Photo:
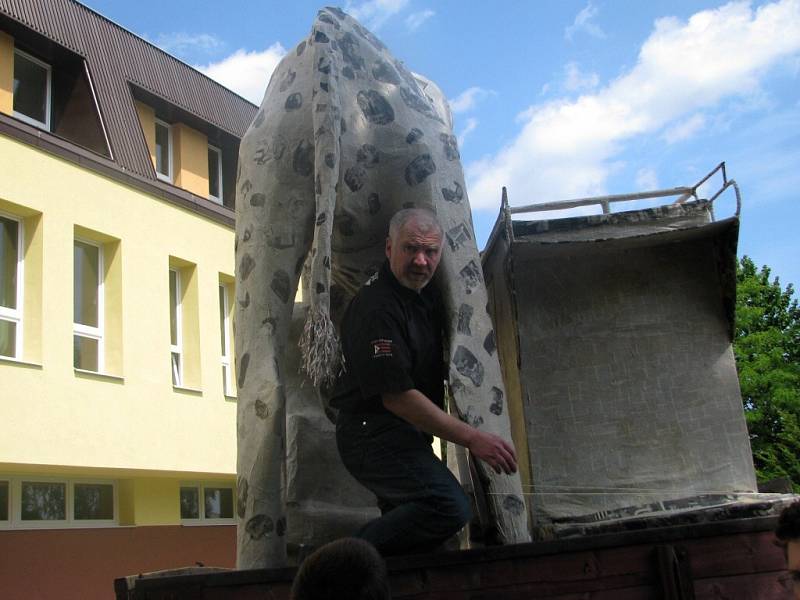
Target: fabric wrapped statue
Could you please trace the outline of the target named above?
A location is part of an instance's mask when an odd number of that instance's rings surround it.
[[[433,209],[445,230],[445,251],[435,281],[444,300],[448,324],[449,387],[460,415],[474,426],[511,439],[502,381],[457,144],[446,99],[436,85],[408,71],[373,34],[339,9],[321,9],[308,37],[286,55],[271,77],[262,106],[241,143],[237,187],[237,245],[236,362],[238,386],[238,557],[238,568],[278,567],[286,564],[286,489],[287,483],[286,382],[291,340],[290,327],[297,286],[306,265],[308,311],[300,343],[307,385],[326,389],[342,368],[335,324],[355,292],[382,265],[389,220],[396,211],[410,206]],[[504,543],[528,541],[527,517],[519,477],[487,473],[487,501]]]

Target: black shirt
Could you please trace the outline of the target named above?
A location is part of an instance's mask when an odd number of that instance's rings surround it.
[[[345,412],[352,413],[388,412],[382,405],[381,394],[418,389],[442,409],[444,390],[444,367],[442,339],[442,305],[432,285],[428,285],[419,293],[403,286],[394,277],[387,261],[376,276],[362,287],[348,306],[341,324],[341,340],[345,363],[345,371],[338,381],[331,405]]]

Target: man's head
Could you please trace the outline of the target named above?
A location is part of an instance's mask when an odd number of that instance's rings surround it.
[[[396,213],[390,221],[389,234],[386,243],[386,255],[389,260],[391,270],[397,280],[404,286],[418,292],[431,280],[440,261],[442,250],[443,230],[434,213],[426,209],[404,209]]]
[[[797,501],[783,510],[779,518],[779,522],[775,535],[785,547],[787,559],[787,569],[791,578],[795,598],[800,600],[800,501]]]
[[[340,599],[363,600],[389,600],[391,596],[389,588],[385,562],[375,548],[366,541],[354,538],[344,538],[322,546],[308,557],[299,568],[292,586],[291,600],[336,600]]]

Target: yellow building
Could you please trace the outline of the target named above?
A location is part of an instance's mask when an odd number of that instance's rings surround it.
[[[2,597],[49,597],[52,589],[83,585],[80,597],[109,597],[114,576],[201,562],[232,567],[234,560],[236,378],[232,359],[235,177],[239,141],[258,108],[74,0],[24,1],[0,0],[0,557]],[[98,556],[107,567],[96,584],[88,584],[86,573],[98,570]],[[33,580],[42,594],[30,593]]]

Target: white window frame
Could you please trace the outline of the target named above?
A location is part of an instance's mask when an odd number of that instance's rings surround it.
[[[0,481],[9,482],[9,521],[0,522],[0,530],[7,529],[42,529],[89,528],[115,527],[119,525],[119,505],[117,480],[79,479],[69,479],[35,475],[31,476],[20,476],[8,477],[0,475]],[[66,485],[65,501],[66,505],[65,520],[22,520],[22,482],[29,483],[62,484]],[[113,519],[74,519],[75,499],[75,484],[88,484],[111,485],[113,490]]]
[[[215,152],[217,156],[217,175],[219,191],[219,196],[212,195],[209,189],[209,199],[219,204],[223,204],[223,183],[222,160],[222,154],[221,149],[208,143],[208,149]],[[209,173],[208,181],[210,187],[211,174]]]
[[[184,488],[196,488],[198,491],[198,500],[199,518],[181,518],[181,525],[227,525],[236,523],[236,501],[237,503],[236,489],[234,485],[225,483],[203,482],[192,481],[179,483],[179,494],[178,501],[180,504],[180,490]],[[205,488],[226,488],[231,490],[232,498],[232,516],[229,518],[207,518],[205,515]]]
[[[223,282],[219,282],[219,288],[222,292],[222,323],[221,323],[223,339],[222,340],[222,351],[221,362],[223,369],[223,387],[224,395],[229,396],[233,396],[234,392],[232,384],[231,357],[231,345],[229,307],[229,298],[228,285]]]
[[[46,111],[46,120],[42,122],[17,111],[13,111],[13,116],[33,126],[50,131],[51,124],[52,96],[52,67],[47,63],[21,50],[14,48],[14,53],[19,55],[43,68],[47,70]]]
[[[23,353],[23,318],[24,296],[24,229],[22,219],[13,215],[2,212],[0,212],[0,216],[17,223],[17,235],[18,239],[17,256],[17,272],[16,309],[0,306],[0,320],[11,322],[16,324],[15,344],[15,354],[13,357],[5,356],[0,356],[0,358],[7,360],[21,360]]]
[[[174,387],[182,387],[184,382],[183,380],[184,370],[184,358],[182,350],[183,342],[183,332],[182,305],[181,298],[182,290],[181,273],[180,269],[171,267],[169,271],[175,273],[175,296],[176,308],[175,312],[176,326],[176,344],[172,344],[172,341],[170,337],[170,367]],[[177,369],[173,362],[173,354],[177,354],[178,358],[177,363]]]
[[[73,337],[78,336],[87,338],[97,340],[98,344],[98,358],[97,371],[75,368],[79,371],[92,372],[103,374],[105,371],[105,350],[104,327],[105,308],[104,291],[104,249],[102,244],[95,241],[75,236],[74,241],[78,241],[98,248],[98,310],[97,327],[89,326],[73,322]],[[73,261],[73,286],[75,285],[74,278],[74,258]]]
[[[155,127],[162,126],[167,129],[168,137],[168,146],[167,150],[168,158],[168,174],[164,174],[158,171],[157,165],[158,161],[157,156],[154,166],[157,178],[168,183],[173,183],[173,138],[172,125],[160,119],[156,118],[155,121]]]

